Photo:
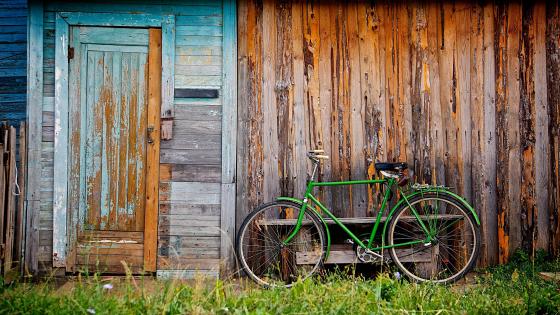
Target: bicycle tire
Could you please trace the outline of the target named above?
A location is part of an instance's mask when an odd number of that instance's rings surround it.
[[[272,218],[268,221],[280,222],[268,224],[256,221],[259,215],[264,213],[267,210],[275,207],[292,209],[296,211],[292,216],[297,219],[301,206],[295,203],[286,201],[277,201],[264,204],[260,206],[248,215],[241,226],[237,238],[236,247],[237,257],[243,269],[251,279],[260,285],[266,287],[275,287],[279,286],[290,287],[299,279],[304,280],[311,276],[323,267],[323,261],[326,251],[326,236],[323,224],[320,218],[314,212],[309,209],[305,209],[305,224],[309,224],[310,227],[315,229],[316,234],[313,234],[319,242],[319,244],[312,244],[305,247],[305,251],[312,247],[314,256],[310,259],[315,262],[310,270],[304,274],[297,274],[299,272],[309,268],[303,265],[300,270],[296,270],[297,266],[297,254],[293,248],[288,254],[292,256],[296,255],[296,264],[289,268],[296,274],[287,276],[287,279],[279,269],[277,277],[286,279],[272,279],[273,273],[263,274],[265,272],[271,272],[267,266],[254,267],[254,262],[250,261],[256,253],[249,257],[249,246],[253,246],[252,250],[259,245],[249,244],[259,237],[253,237],[250,233],[256,231],[249,231],[250,227],[258,227],[259,232],[271,226],[277,226],[276,235],[267,234],[271,236],[278,236],[278,240],[269,239],[260,241],[265,244],[262,246],[263,251],[269,250],[274,252],[268,254],[273,256],[271,263],[278,257],[282,264],[293,260],[294,257],[289,258],[285,258],[283,253],[279,253],[289,246],[298,246],[303,247],[302,242],[294,243],[294,239],[298,239],[298,235],[302,235],[303,227],[289,244],[279,249],[282,236],[284,238],[290,234],[290,228],[277,228],[282,226],[287,227],[292,226],[280,220],[288,220],[295,221],[295,219]],[[320,253],[316,253],[316,249],[320,249]],[[267,240],[272,245],[266,245]],[[264,268],[263,271],[254,269]]]
[[[405,220],[415,222],[403,214],[410,208],[409,204],[420,212],[416,205],[434,200],[438,200],[453,206],[458,213],[454,215],[448,214],[449,219],[441,214],[424,214],[427,218],[440,216],[441,221],[448,220],[452,223],[440,223],[437,227],[437,233],[452,228],[448,236],[435,236],[435,243],[425,244],[418,244],[419,247],[425,247],[417,250],[418,255],[411,260],[418,258],[426,260],[425,250],[430,249],[430,262],[405,262],[406,255],[412,255],[405,251],[410,247],[410,252],[414,254],[413,244],[408,247],[391,247],[389,251],[393,261],[406,276],[414,281],[423,282],[428,281],[446,284],[452,283],[460,279],[473,268],[476,263],[479,254],[481,243],[480,229],[471,213],[460,200],[444,192],[429,192],[411,198],[408,203],[404,203],[400,208],[396,210],[389,223],[388,236],[388,242],[390,246],[395,246],[396,233],[400,233],[405,240],[405,232],[412,237],[421,233],[414,230],[413,224]],[[461,268],[452,267],[451,261],[462,261],[464,253],[468,254],[468,259]],[[460,252],[452,248],[453,244],[464,244],[468,246],[472,241],[472,247]],[[439,274],[445,275],[445,270],[456,269],[451,275],[443,278],[438,278]],[[468,223],[464,230],[454,231],[462,226],[463,220]],[[430,273],[430,278],[420,273]],[[439,224],[428,221],[428,225]],[[440,256],[448,256],[440,261]],[[400,258],[397,252],[403,253]],[[444,250],[446,254],[440,255]],[[431,268],[426,272],[425,268]],[[440,210],[430,210],[435,212]],[[400,226],[396,227],[400,221]]]

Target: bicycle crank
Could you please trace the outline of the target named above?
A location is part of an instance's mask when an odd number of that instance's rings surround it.
[[[384,257],[377,253],[369,249],[361,247],[362,246],[355,246],[356,254],[356,255],[361,262],[366,263],[373,263],[380,262]],[[368,240],[363,240],[362,242],[367,246]]]

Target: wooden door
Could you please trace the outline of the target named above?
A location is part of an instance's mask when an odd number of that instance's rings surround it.
[[[73,27],[70,54],[70,84],[75,86],[76,99],[69,103],[80,110],[80,124],[75,123],[74,132],[80,132],[79,146],[74,147],[72,156],[80,156],[73,169],[78,193],[74,204],[69,202],[70,207],[78,208],[75,238],[72,246],[70,264],[73,270],[83,270],[112,273],[124,273],[127,267],[135,272],[155,269],[145,265],[145,256],[154,260],[150,265],[155,265],[155,242],[145,243],[147,234],[153,239],[158,225],[151,222],[155,218],[146,216],[147,198],[147,187],[157,185],[157,178],[147,177],[147,172],[157,168],[159,162],[150,151],[155,151],[159,155],[159,141],[154,141],[158,131],[153,121],[148,119],[149,112],[159,112],[159,99],[161,84],[161,31],[135,28],[82,27]],[[157,217],[157,205],[149,201],[148,207],[156,207],[155,212]],[[154,78],[149,78],[150,71],[155,73]]]

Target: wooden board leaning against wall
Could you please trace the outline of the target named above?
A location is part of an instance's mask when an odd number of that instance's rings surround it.
[[[560,251],[559,203],[560,197],[559,159],[560,145],[559,125],[560,119],[560,19],[558,3],[480,5],[440,2],[407,4],[266,1],[238,3],[238,105],[238,120],[237,225],[254,206],[280,195],[292,195],[303,190],[308,165],[304,153],[311,148],[323,148],[332,158],[321,167],[320,180],[359,179],[377,177],[373,164],[378,161],[407,161],[415,173],[415,181],[453,187],[474,205],[482,221],[483,245],[479,265],[506,262],[519,247],[529,252],[540,248],[556,254]],[[370,216],[376,213],[380,202],[376,187],[329,188],[319,192],[320,198],[340,216]]]

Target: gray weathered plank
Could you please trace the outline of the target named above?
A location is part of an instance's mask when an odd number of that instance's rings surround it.
[[[36,273],[39,267],[37,254],[39,245],[39,211],[40,199],[41,163],[35,162],[41,160],[41,144],[42,132],[41,125],[43,105],[43,1],[31,1],[29,5],[29,39],[27,101],[28,105],[27,112],[27,119],[28,133],[27,137],[28,149],[28,160],[33,162],[27,164],[26,220],[26,242],[25,265],[27,270],[32,273]]]

